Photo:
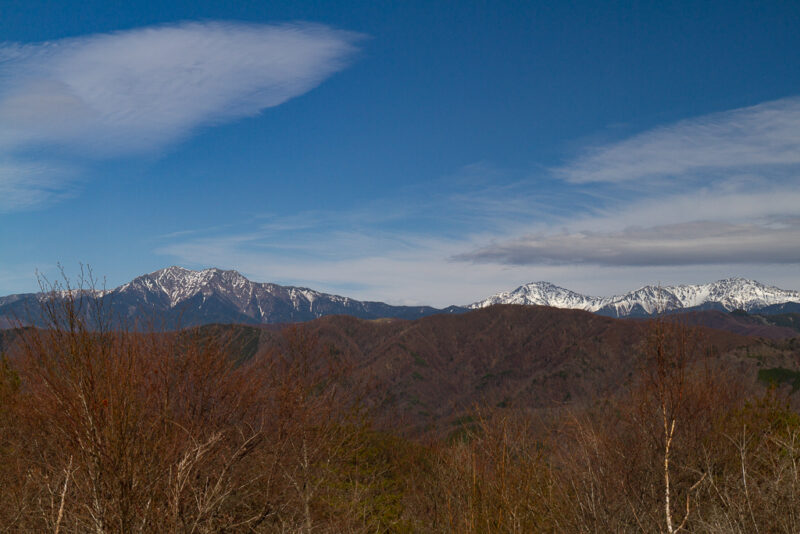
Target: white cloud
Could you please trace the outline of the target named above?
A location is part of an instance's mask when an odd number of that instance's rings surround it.
[[[770,218],[765,207],[751,212],[761,217],[757,223],[726,223],[723,208],[712,211],[713,219],[700,223],[646,225],[648,207],[640,206],[571,221],[556,219],[537,223],[540,234],[539,250],[549,257],[512,257],[530,252],[530,243],[516,237],[531,231],[513,215],[509,225],[497,224],[492,231],[479,230],[484,217],[476,204],[467,204],[464,215],[448,196],[421,209],[412,202],[404,203],[410,211],[385,213],[380,205],[353,211],[306,214],[272,219],[258,227],[251,222],[235,227],[166,237],[156,252],[191,267],[215,266],[240,270],[253,279],[305,286],[367,300],[382,300],[397,304],[428,304],[442,306],[468,303],[531,281],[544,280],[591,294],[609,295],[653,283],[707,282],[731,276],[747,276],[788,288],[797,287],[796,264],[800,248],[790,246],[800,235],[800,218]],[[404,229],[402,224],[387,228],[385,223],[405,219],[414,220],[425,214],[450,220],[455,217],[478,224],[448,239],[437,232]],[[679,220],[695,212],[688,197],[680,196],[659,205],[666,219],[671,205],[686,208]],[[499,214],[494,202],[484,206],[487,218]],[[728,197],[734,210],[746,201],[746,194],[739,198]],[[495,239],[502,245],[495,251],[485,245]],[[771,201],[781,198],[780,191],[764,196]],[[470,257],[465,251],[486,253],[485,257]],[[715,265],[708,265],[710,254],[715,254]],[[626,226],[619,230],[617,218]],[[631,229],[631,224],[645,225]]]
[[[186,266],[195,268],[214,267],[237,269],[253,280],[303,286],[364,300],[378,300],[394,304],[447,306],[474,302],[502,290],[510,290],[530,281],[545,280],[588,294],[603,295],[619,294],[649,284],[703,283],[733,276],[749,277],[786,288],[797,288],[797,265],[756,263],[728,265],[609,266],[571,263],[556,265],[541,264],[509,265],[495,262],[481,263],[452,261],[448,258],[477,245],[472,239],[454,240],[423,238],[415,241],[404,235],[407,248],[395,250],[393,237],[353,240],[346,236],[331,235],[321,231],[297,245],[307,252],[322,251],[319,255],[289,253],[285,250],[271,250],[263,244],[272,240],[252,234],[245,236],[239,234],[178,240],[160,247],[156,252]],[[323,251],[339,249],[335,256]]]
[[[587,212],[575,212],[570,216],[555,218],[534,224],[518,224],[504,234],[498,234],[471,248],[465,242],[465,249],[452,257],[457,261],[530,266],[580,264],[615,266],[741,265],[800,264],[800,190],[792,183],[771,186],[760,180],[754,180],[749,184],[723,182],[674,195],[647,195],[630,200],[611,202]]]
[[[607,182],[616,183],[647,180],[657,178],[669,178],[681,180],[702,178],[721,173],[739,172],[770,166],[800,165],[800,98],[787,98],[758,105],[704,116],[651,130],[613,144],[588,149],[583,155],[554,171],[566,181],[577,183]]]
[[[800,98],[788,98],[751,107],[709,115],[658,128],[609,145],[592,148],[554,172],[573,193],[598,192],[593,207],[533,225],[518,225],[514,230],[454,256],[459,261],[522,265],[555,265],[656,266],[800,264],[800,122]]]
[[[701,187],[674,195],[653,195],[623,203],[614,203],[596,210],[592,216],[574,218],[567,226],[573,231],[587,229],[597,231],[620,231],[632,226],[643,227],[657,226],[689,221],[728,221],[734,223],[750,221],[757,225],[776,217],[791,217],[800,216],[800,188],[793,183],[772,185],[757,179],[744,186],[729,187],[725,182],[712,187]]]
[[[0,155],[7,160],[18,157],[19,152],[44,146],[56,147],[67,153],[93,157],[110,157],[160,149],[183,138],[199,127],[249,116],[303,94],[346,65],[356,50],[357,34],[312,24],[258,25],[224,22],[206,22],[159,26],[29,45],[9,44],[0,46]],[[14,179],[0,174],[0,185]]]
[[[465,261],[487,261],[515,265],[538,264],[588,264],[612,266],[650,266],[777,263],[800,264],[800,220],[796,219],[770,225],[738,224],[698,221],[643,228],[631,228],[617,232],[600,232],[590,231],[533,235],[483,247],[473,252],[456,255],[455,259]]]
[[[10,159],[6,162],[0,161],[0,213],[24,209],[64,199],[74,194],[74,188],[75,178],[74,173],[65,167],[56,167],[43,163],[34,163]]]
[[[800,120],[797,99],[788,99],[687,121],[594,150],[595,159],[579,158],[553,175],[526,179],[483,165],[468,167],[468,177],[430,188],[440,194],[415,189],[410,198],[394,199],[364,209],[273,220],[259,228],[174,239],[158,251],[196,267],[214,265],[239,269],[258,280],[306,285],[359,298],[404,303],[444,305],[471,302],[530,281],[545,280],[589,294],[611,295],[649,284],[700,283],[740,275],[787,288],[798,287],[797,268],[800,263]]]
[[[522,272],[531,270],[493,265],[476,265],[448,262],[447,257],[459,250],[463,243],[440,239],[385,235],[360,236],[347,233],[320,233],[292,244],[294,249],[264,246],[270,240],[258,235],[233,235],[215,238],[197,238],[164,245],[156,251],[186,265],[200,268],[213,266],[237,269],[253,280],[304,286],[364,300],[378,300],[394,304],[446,306],[452,304],[464,304],[477,300],[511,284],[518,284],[528,276]],[[395,247],[399,240],[405,244],[401,249]]]

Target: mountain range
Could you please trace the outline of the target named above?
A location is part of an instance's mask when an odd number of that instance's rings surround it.
[[[469,305],[470,310],[498,304],[538,305],[569,309],[579,309],[613,317],[643,317],[679,311],[717,310],[724,311],[743,310],[750,313],[768,314],[800,311],[800,292],[781,289],[743,278],[729,278],[706,284],[667,286],[646,286],[622,295],[607,297],[596,297],[583,295],[547,282],[537,282],[524,285],[510,292],[503,292]]]
[[[214,323],[268,324],[303,322],[330,315],[347,315],[364,319],[392,318],[415,319],[436,314],[454,314],[498,304],[534,305],[583,310],[614,317],[642,317],[672,312],[698,310],[744,311],[763,314],[800,311],[800,292],[780,289],[742,278],[731,278],[704,285],[647,286],[623,295],[608,297],[590,297],[544,282],[531,283],[466,306],[452,306],[442,309],[426,306],[395,306],[380,302],[360,301],[342,296],[323,293],[309,288],[254,282],[235,271],[212,268],[198,271],[172,266],[137,278],[112,290],[87,290],[83,294],[102,303],[115,319],[131,323],[145,324],[153,320],[166,327],[191,326]],[[0,328],[20,323],[34,324],[41,322],[41,292],[0,297]]]
[[[111,290],[84,290],[82,295],[100,300],[114,319],[133,324],[147,324],[150,320],[171,328],[217,323],[268,324],[303,322],[329,315],[348,315],[365,319],[374,319],[387,317],[413,319],[439,313],[463,312],[465,308],[455,307],[441,309],[425,306],[394,306],[379,302],[359,301],[346,297],[324,293],[307,288],[252,282],[236,271],[212,268],[198,271],[174,266],[140,276],[125,284]],[[32,324],[39,322],[41,292],[0,297],[0,327],[19,321]]]

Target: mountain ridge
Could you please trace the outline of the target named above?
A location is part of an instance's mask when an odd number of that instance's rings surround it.
[[[155,320],[169,328],[194,326],[213,323],[269,324],[303,322],[329,315],[343,314],[365,319],[375,319],[384,317],[414,319],[437,313],[458,313],[466,310],[458,307],[440,309],[427,306],[394,306],[382,302],[360,301],[347,297],[319,292],[309,288],[251,281],[237,271],[212,268],[195,271],[174,265],[136,278],[111,290],[81,289],[83,296],[100,299],[109,306],[114,318],[129,323],[145,323]],[[38,311],[40,300],[47,294],[30,293],[0,297],[0,325],[13,322],[14,318],[24,318]],[[37,323],[36,317],[22,322]]]
[[[548,282],[532,282],[509,292],[502,292],[467,306],[452,306],[441,309],[428,306],[394,306],[381,302],[356,300],[349,297],[325,293],[305,287],[287,286],[266,282],[253,282],[237,271],[214,268],[191,270],[176,265],[139,276],[111,290],[81,290],[84,296],[101,300],[117,319],[128,324],[146,324],[155,320],[169,328],[193,326],[214,323],[272,324],[304,322],[329,315],[349,315],[364,319],[392,318],[415,319],[440,313],[451,314],[498,304],[536,305],[582,310],[613,317],[645,317],[666,313],[699,310],[731,311],[741,309],[748,312],[773,314],[800,311],[800,292],[781,289],[743,278],[729,278],[706,284],[667,286],[646,286],[622,295],[607,297],[587,296]],[[28,293],[0,297],[0,327],[6,328],[19,322],[33,324],[40,323],[41,302],[47,293]],[[61,291],[56,295],[64,297],[67,292]]]
[[[625,294],[608,297],[597,297],[585,295],[560,287],[548,282],[535,282],[523,285],[512,291],[499,293],[468,305],[468,309],[478,309],[497,304],[543,305],[565,309],[577,309],[614,317],[651,316],[671,312],[710,309],[729,311],[740,309],[750,312],[763,311],[775,306],[782,311],[790,311],[795,303],[800,310],[800,291],[785,290],[740,277],[732,277],[705,284],[684,284],[672,286],[645,286]]]

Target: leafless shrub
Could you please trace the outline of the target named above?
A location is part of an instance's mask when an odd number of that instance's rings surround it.
[[[353,381],[348,355],[324,347],[302,327],[288,328],[281,346],[239,363],[219,330],[156,332],[137,327],[126,330],[107,316],[103,301],[81,282],[78,289],[54,287],[42,304],[46,327],[19,330],[16,352],[0,358],[0,532],[349,532],[712,532],[800,532],[800,417],[779,393],[756,394],[717,359],[694,330],[672,323],[656,322],[643,349],[638,378],[627,388],[586,406],[563,407],[546,413],[506,408],[477,408],[448,429],[453,431],[414,442],[373,426],[363,406],[364,388]]]
[[[3,358],[0,368],[0,424],[4,430],[1,454],[10,461],[3,466],[2,523],[19,530],[66,532],[201,532],[269,530],[320,531],[319,525],[340,525],[357,532],[359,526],[374,526],[353,512],[358,507],[369,509],[371,484],[382,476],[362,453],[371,431],[359,411],[356,395],[344,395],[337,381],[344,364],[326,361],[299,329],[287,332],[288,348],[284,353],[265,353],[239,365],[226,350],[224,339],[204,337],[200,332],[149,332],[113,328],[90,290],[58,287],[42,302],[46,327],[24,330],[13,371]]]

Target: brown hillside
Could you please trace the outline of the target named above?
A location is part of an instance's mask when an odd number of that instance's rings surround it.
[[[306,331],[318,339],[327,354],[347,354],[358,377],[376,384],[375,391],[383,403],[418,421],[431,421],[457,413],[481,403],[497,406],[513,405],[540,408],[561,406],[565,403],[584,401],[616,391],[634,376],[640,361],[642,345],[650,322],[614,319],[580,311],[542,307],[504,305],[478,310],[462,315],[437,315],[413,321],[399,320],[368,321],[345,316],[327,317],[304,324]],[[717,354],[731,354],[736,348],[757,345],[759,340],[716,330],[702,329],[702,335]],[[280,334],[272,330],[263,330],[259,346],[262,351],[282,345]]]
[[[364,320],[346,316],[329,316],[297,326],[317,342],[317,355],[320,359],[340,357],[349,363],[348,379],[367,385],[370,404],[380,407],[379,413],[408,418],[410,423],[427,423],[449,418],[477,405],[551,408],[587,402],[617,391],[636,376],[642,360],[643,344],[652,322],[644,320],[614,319],[581,311],[531,306],[499,305],[459,315],[437,315],[412,321],[396,319]],[[729,370],[756,384],[759,369],[800,369],[800,344],[745,336],[723,330],[699,327],[699,332],[716,358]],[[213,325],[199,328],[211,337],[223,336],[229,343],[227,352],[237,359],[246,359],[261,351],[285,352],[287,339],[279,326]],[[721,313],[690,314],[684,321],[691,324],[701,317],[706,324],[729,330],[743,325]],[[8,349],[14,331],[7,331],[0,343]],[[764,331],[744,328],[742,333]]]
[[[687,324],[706,327],[730,332],[745,336],[750,336],[776,340],[787,339],[800,336],[800,332],[793,328],[769,323],[766,318],[758,315],[739,315],[718,311],[699,311],[680,314],[673,316],[678,320]]]

